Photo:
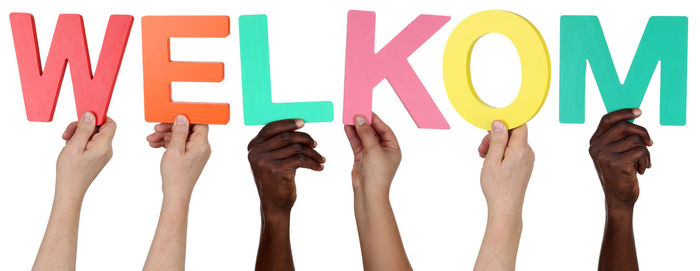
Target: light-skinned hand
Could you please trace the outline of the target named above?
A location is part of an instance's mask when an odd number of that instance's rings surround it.
[[[389,126],[380,119],[377,115],[373,113],[371,126],[362,116],[358,116],[355,122],[355,126],[346,125],[344,129],[347,136],[354,155],[354,163],[351,175],[353,187],[356,192],[361,191],[388,197],[391,184],[402,158],[400,147],[397,138]]]
[[[189,197],[211,154],[211,148],[208,139],[209,126],[205,124],[200,124],[190,125],[187,118],[182,115],[178,115],[175,120],[174,124],[167,125],[170,129],[167,144],[160,145],[167,148],[163,155],[161,162],[161,173],[163,184],[163,192],[165,195],[172,194],[185,196]],[[152,142],[150,146],[155,146]]]
[[[109,161],[113,155],[112,142],[116,129],[116,124],[111,118],[107,117],[105,123],[99,127],[96,127],[96,119],[93,113],[87,112],[82,115],[80,120],[69,124],[63,134],[63,139],[67,141],[59,155],[56,166],[56,194],[66,194],[70,196],[83,197],[89,186]]]
[[[528,143],[528,129],[526,124],[510,131],[506,130],[505,124],[500,121],[495,121],[489,134],[483,140],[479,148],[480,157],[485,158],[481,174],[481,184],[483,192],[486,198],[490,214],[505,213],[517,214],[521,212],[525,194],[534,165],[535,155]]]

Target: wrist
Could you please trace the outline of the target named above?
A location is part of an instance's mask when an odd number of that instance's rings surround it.
[[[606,196],[605,200],[606,206],[606,210],[610,211],[619,212],[629,212],[633,211],[636,201],[623,201],[615,199],[616,198]]]
[[[189,206],[189,205],[191,198],[191,193],[187,193],[165,192],[164,190],[163,199],[163,205],[176,205],[180,206],[184,205]]]
[[[192,194],[193,188],[180,187],[176,186],[166,186],[164,182],[164,184],[162,188],[164,198],[174,199],[181,200],[188,200],[190,199]]]
[[[388,201],[390,192],[390,186],[386,186],[368,185],[368,183],[384,183],[380,181],[353,180],[353,190],[356,200],[359,199],[367,201]]]
[[[264,221],[276,222],[281,221],[287,221],[290,219],[291,215],[291,208],[287,209],[271,208],[267,208],[263,206],[262,208],[261,206],[261,217],[262,217]]]
[[[522,215],[523,201],[499,200],[494,202],[487,200],[488,212],[489,219],[508,220],[522,220]]]
[[[83,194],[67,193],[56,193],[53,203],[53,210],[62,213],[67,213],[74,210],[78,212],[81,209],[83,200]]]
[[[363,190],[361,191],[355,191],[354,195],[354,199],[356,203],[360,203],[364,206],[369,207],[373,206],[390,205],[390,198],[388,192],[370,191]]]
[[[522,211],[509,211],[501,210],[495,211],[489,210],[488,215],[488,224],[497,224],[512,227],[516,226],[521,227],[522,225]]]
[[[263,228],[263,232],[276,232],[280,229],[288,229],[290,225],[291,216],[290,212],[266,212],[261,210],[261,217],[262,221],[261,226]]]
[[[610,220],[620,221],[625,220],[631,220],[633,215],[633,207],[631,208],[627,206],[623,207],[613,207],[606,205],[606,217]]]
[[[55,202],[79,204],[82,204],[85,194],[85,192],[83,192],[79,189],[70,189],[59,187],[57,186],[55,190],[54,201]]]

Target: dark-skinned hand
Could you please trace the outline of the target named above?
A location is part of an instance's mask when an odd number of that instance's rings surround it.
[[[652,165],[648,147],[653,143],[646,129],[628,121],[641,117],[641,109],[624,109],[607,114],[603,117],[597,130],[591,138],[589,152],[592,158],[605,193],[608,206],[612,208],[623,207],[632,207],[638,198],[639,192],[637,173],[642,174]]]
[[[305,168],[317,171],[322,171],[325,158],[314,149],[317,145],[316,141],[306,133],[296,131],[304,126],[304,121],[297,119],[289,119],[270,123],[263,127],[257,136],[251,140],[248,146],[248,157],[254,177],[261,203],[261,234],[255,271],[287,271],[294,270],[294,266],[289,233],[291,210],[297,198],[295,180],[297,168]]]
[[[650,153],[648,149],[653,143],[646,129],[629,121],[640,117],[642,112],[638,109],[624,109],[607,114],[603,117],[597,130],[591,138],[589,151],[594,163],[605,194],[606,206],[606,219],[605,228],[599,261],[599,271],[639,271],[634,238],[633,225],[633,219],[634,205],[639,196],[639,187],[637,174],[644,174],[651,165]]]
[[[304,126],[304,121],[297,119],[290,119],[270,123],[263,127],[257,136],[251,140],[248,146],[248,157],[259,194],[263,211],[289,213],[296,199],[295,173],[298,168],[306,168],[321,172],[325,158],[314,149],[317,144],[312,137],[305,133],[296,131]]]

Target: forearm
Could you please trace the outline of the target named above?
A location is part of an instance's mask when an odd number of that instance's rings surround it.
[[[637,259],[633,229],[633,207],[627,208],[611,208],[607,206],[606,224],[599,262],[599,270],[615,270],[620,271],[639,270]]]
[[[518,248],[522,230],[522,217],[520,212],[503,213],[493,212],[489,211],[489,215],[484,236],[478,257],[475,265],[474,270],[515,270],[515,266]]]
[[[185,262],[187,232],[188,212],[190,199],[189,196],[173,196],[165,195],[163,199],[163,203],[157,228],[146,262],[144,266],[144,270],[184,270]]]
[[[388,193],[377,195],[371,195],[362,191],[355,191],[355,213],[363,259],[364,269],[369,271],[378,270],[412,270],[410,263],[404,249],[397,224],[389,200]]]
[[[294,270],[294,266],[290,240],[290,212],[272,213],[266,212],[261,210],[261,231],[259,247],[255,270],[258,271],[283,271]]]
[[[33,270],[75,270],[78,232],[80,213],[83,197],[76,195],[69,195],[59,192],[55,195],[51,213],[45,234],[38,253],[34,263]]]

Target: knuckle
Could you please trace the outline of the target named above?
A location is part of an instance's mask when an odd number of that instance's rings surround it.
[[[254,152],[248,152],[248,161],[251,163],[255,162],[257,158],[257,157]]]
[[[210,147],[208,146],[204,146],[201,150],[201,156],[206,157],[207,157],[207,158],[211,156],[212,151]]]
[[[611,166],[609,167],[616,168],[620,168],[620,169],[624,168],[624,166],[626,162],[622,161],[619,159],[609,159],[607,158],[603,161],[607,164]]]
[[[648,135],[648,131],[645,127],[637,125],[638,128],[639,126],[639,128],[644,134]]]
[[[108,160],[112,158],[113,156],[113,148],[111,147],[107,147],[105,151],[102,154],[102,156]]]
[[[293,151],[297,153],[300,153],[304,151],[304,146],[302,144],[296,143],[298,144],[294,144],[290,146]]]
[[[491,139],[494,144],[498,145],[502,145],[507,143],[507,140],[505,138],[501,137],[495,137]]]
[[[280,134],[280,138],[282,141],[287,143],[291,141],[292,138],[291,133],[287,132],[285,132]]]
[[[595,145],[597,141],[598,136],[597,138],[595,135],[591,137],[589,141],[589,145]],[[596,135],[598,132],[599,131],[596,131]]]
[[[590,144],[588,151],[591,156],[595,156],[596,150],[596,145],[592,144],[591,146]]]
[[[256,166],[257,167],[263,169],[269,168],[270,166],[270,162],[267,160],[263,159],[259,159],[255,161],[254,162]]]
[[[597,155],[593,158],[602,164],[607,165],[615,166],[615,163],[619,163],[616,161],[620,161],[617,159],[613,159],[611,156],[607,155]]]
[[[248,143],[248,150],[250,151],[255,148],[256,144],[255,143],[257,139],[257,138],[258,137],[254,138]]]
[[[636,136],[636,135],[631,137],[631,140],[634,145],[641,145],[643,142],[642,138],[640,136]]]
[[[278,176],[283,176],[287,173],[286,172],[283,168],[279,167],[273,167],[269,169],[269,173],[273,176],[280,177]]]

